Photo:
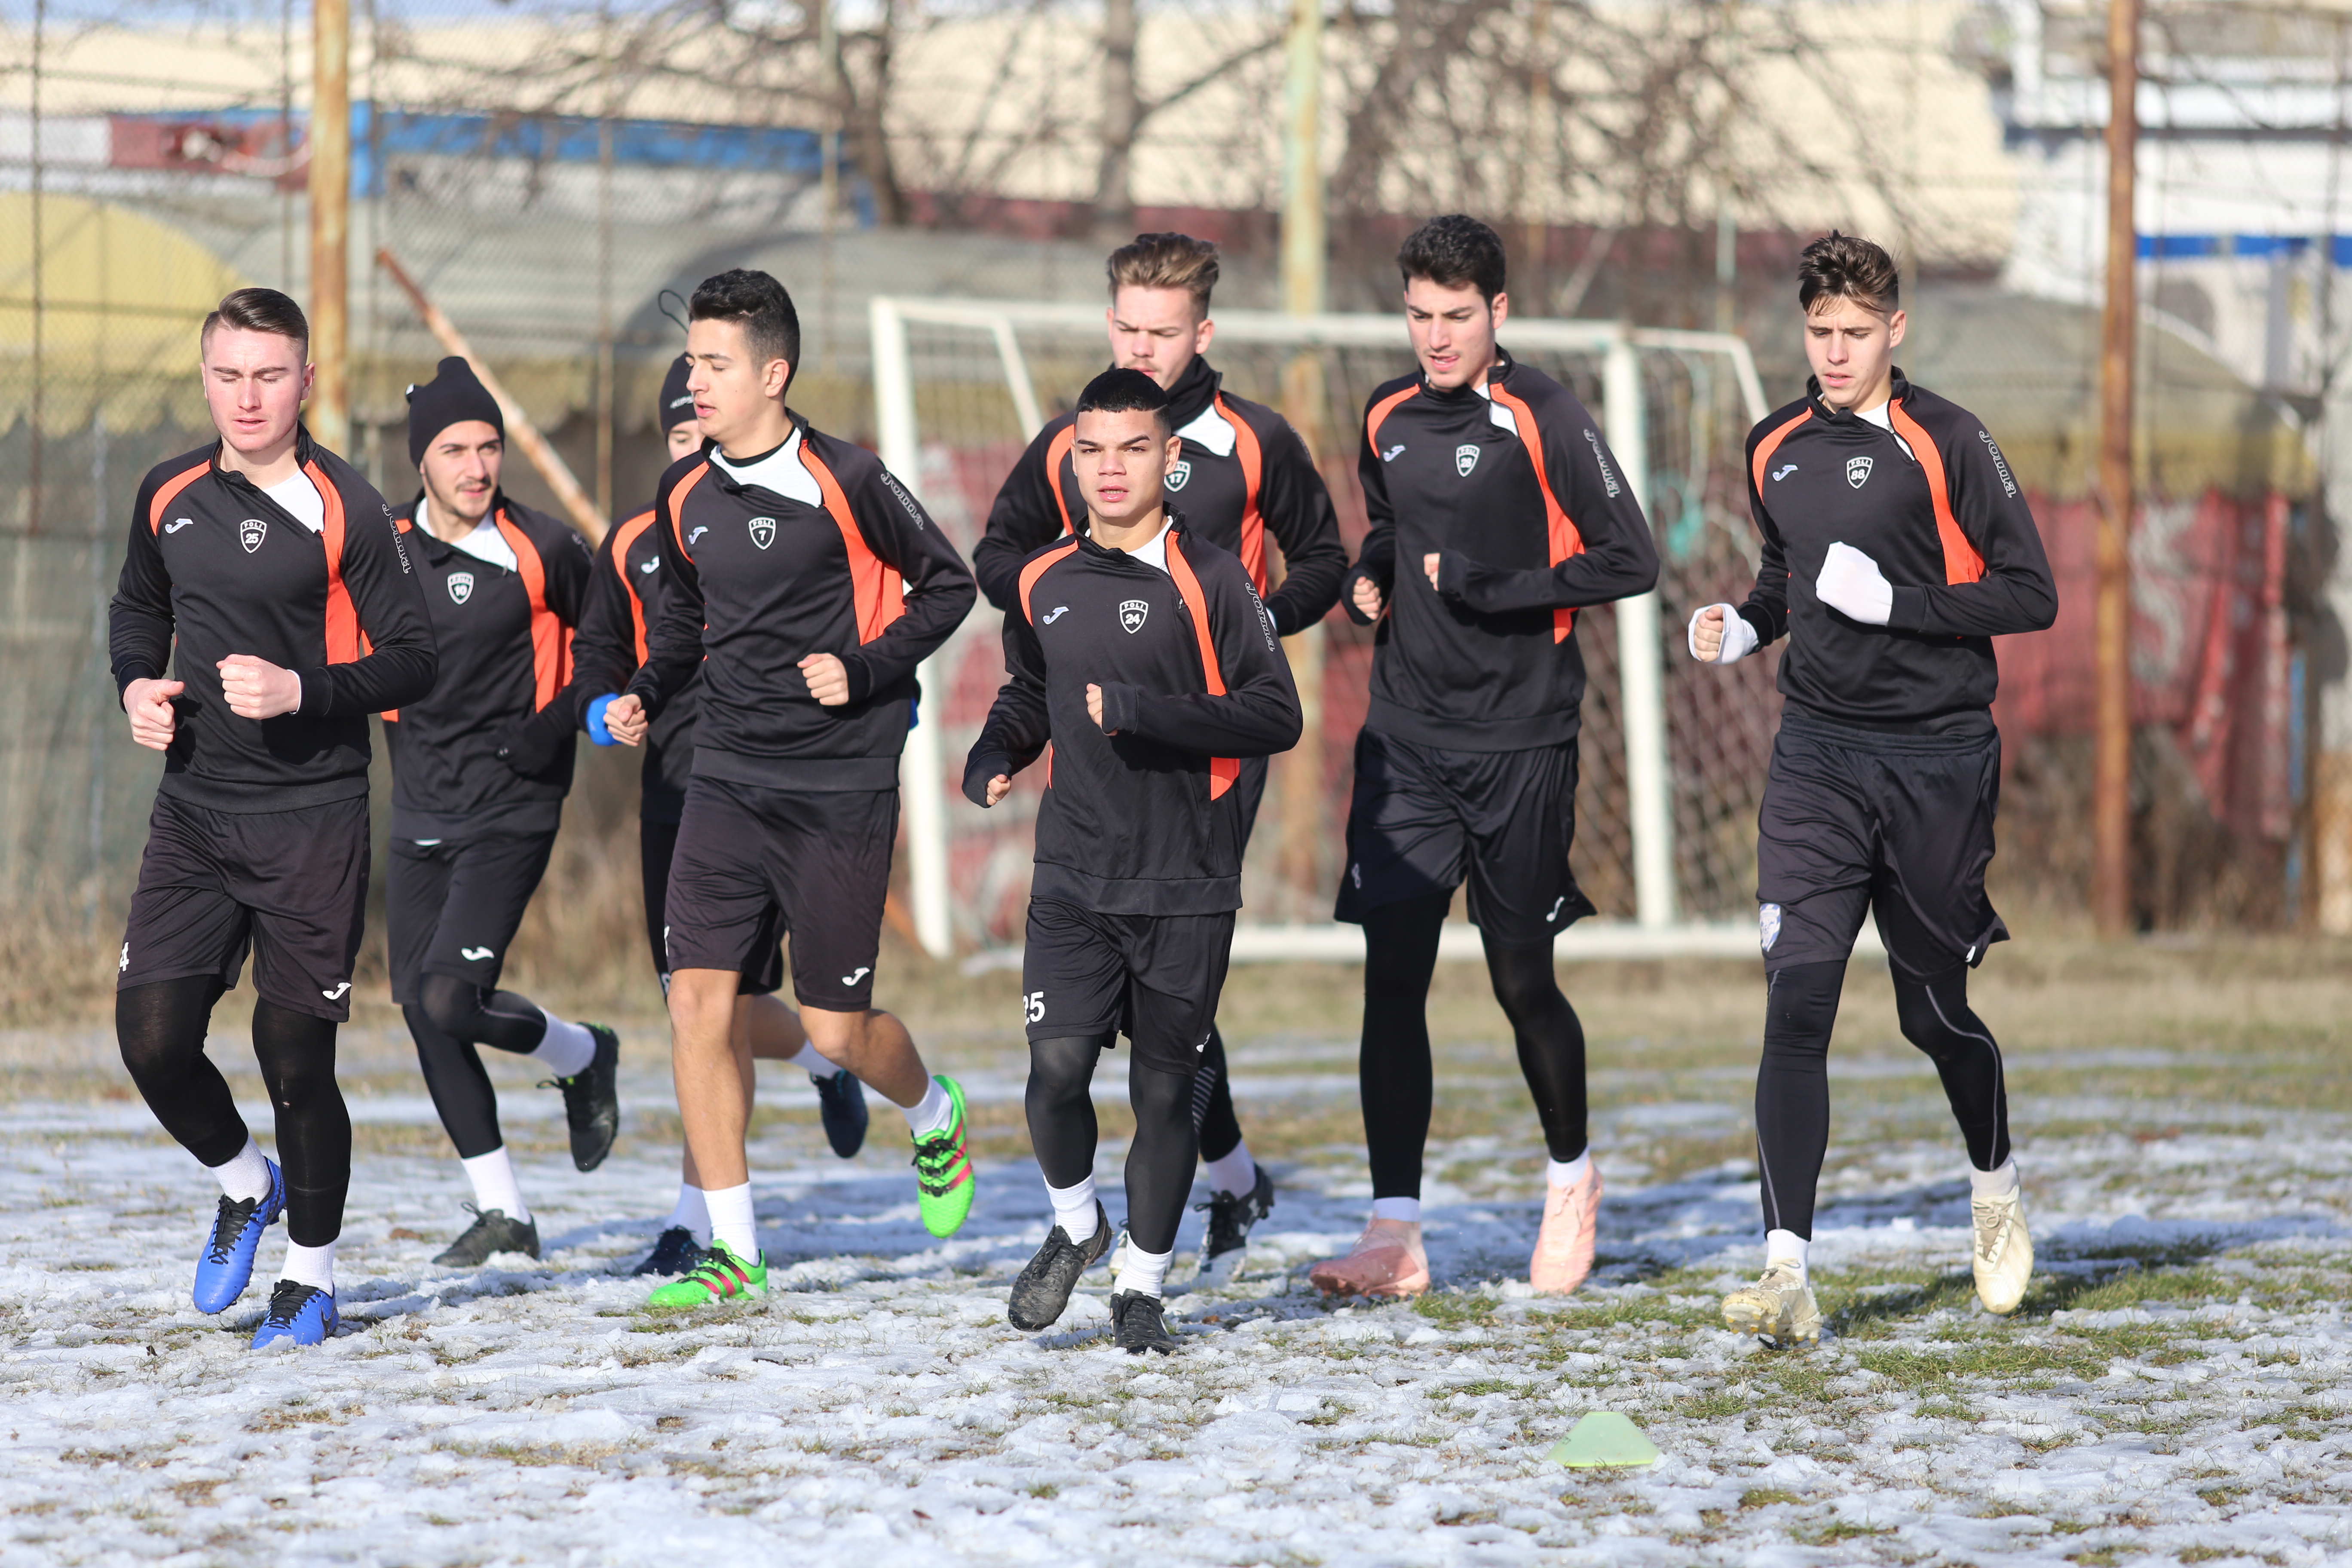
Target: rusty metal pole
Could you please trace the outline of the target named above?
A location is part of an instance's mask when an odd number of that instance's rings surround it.
[[[308,422],[314,439],[341,455],[350,445],[347,243],[351,164],[348,0],[313,0],[314,78],[309,132],[310,153],[308,173],[310,213],[311,357],[316,369]]]
[[[2137,230],[2134,209],[2139,0],[2110,0],[2107,35],[2110,116],[2105,136],[2108,168],[2107,248],[2101,369],[2102,416],[2099,471],[2100,512],[2096,546],[2097,584],[2095,632],[2096,716],[2093,818],[2095,868],[2094,911],[2100,934],[2112,938],[2128,934],[2135,926],[2130,852],[2131,694],[2129,540],[2133,504],[2132,431],[2135,369]]]

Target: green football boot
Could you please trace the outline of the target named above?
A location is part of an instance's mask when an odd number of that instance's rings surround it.
[[[943,1240],[958,1233],[971,1210],[975,1193],[975,1177],[967,1145],[968,1135],[964,1091],[953,1079],[939,1074],[934,1079],[948,1092],[954,1109],[950,1125],[940,1131],[913,1138],[913,1163],[919,1176],[919,1204],[922,1220],[929,1233]]]
[[[737,1298],[754,1299],[763,1296],[768,1274],[763,1252],[747,1261],[715,1238],[690,1272],[654,1290],[647,1299],[649,1308],[692,1308]]]

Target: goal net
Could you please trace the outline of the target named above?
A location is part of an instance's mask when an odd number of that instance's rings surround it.
[[[1584,707],[1574,869],[1602,914],[1562,937],[1561,956],[1753,952],[1754,821],[1778,706],[1775,651],[1727,669],[1700,669],[1683,653],[1684,625],[1696,606],[1745,596],[1758,559],[1740,468],[1744,435],[1768,409],[1745,342],[1728,334],[1629,329],[1609,322],[1514,318],[1504,335],[1512,354],[1568,384],[1600,417],[1622,468],[1639,482],[1664,564],[1656,593],[1580,615],[1576,632],[1591,678]],[[869,309],[877,427],[881,454],[967,555],[982,530],[997,488],[1029,439],[1107,361],[1104,318],[1098,306],[881,297]],[[923,945],[976,968],[1012,961],[1022,938],[1042,769],[1021,777],[1005,804],[984,813],[961,795],[961,767],[1003,678],[1000,616],[984,603],[925,667],[920,722],[911,735],[903,774],[908,903]],[[1357,735],[1365,713],[1372,635],[1338,614],[1286,642],[1307,714],[1306,740],[1274,765],[1246,864],[1235,959],[1360,956],[1356,931],[1331,923]],[[1329,485],[1351,557],[1367,528],[1355,458],[1368,393],[1412,362],[1397,316],[1219,311],[1213,357],[1229,390],[1280,409],[1303,436]],[[1475,934],[1449,927],[1445,952],[1475,953]]]

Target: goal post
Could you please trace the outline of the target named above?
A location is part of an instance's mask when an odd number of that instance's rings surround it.
[[[977,537],[996,484],[1045,420],[1034,363],[1075,384],[1104,361],[1102,308],[1085,304],[877,296],[868,304],[878,454],[966,551]],[[1521,360],[1550,360],[1599,392],[1600,418],[1622,469],[1649,510],[1655,483],[1653,403],[1673,426],[1682,531],[1695,516],[1715,550],[1706,592],[1729,581],[1725,538],[1747,544],[1741,437],[1769,409],[1747,342],[1729,333],[1630,327],[1620,322],[1514,318],[1507,337]],[[1677,848],[1678,816],[1717,840],[1738,802],[1678,799],[1675,713],[1667,688],[1667,633],[1661,589],[1614,606],[1612,712],[1622,760],[1623,897],[1618,919],[1582,921],[1559,940],[1560,956],[1738,955],[1754,952],[1753,924],[1729,915],[1727,874],[1712,875],[1714,910],[1686,910],[1678,890],[1696,859],[1723,857],[1717,847]],[[940,959],[968,952],[968,965],[987,968],[1017,952],[1017,929],[988,918],[1025,884],[1028,817],[984,825],[950,783],[950,731],[977,727],[1001,617],[984,605],[922,667],[923,703],[902,763],[911,918],[920,944]],[[1217,312],[1217,358],[1231,376],[1237,357],[1278,366],[1285,356],[1351,355],[1358,377],[1391,374],[1409,363],[1404,331],[1394,314]],[[1252,920],[1245,910],[1234,959],[1360,958],[1360,934],[1323,919]],[[1351,467],[1353,410],[1336,398],[1324,426],[1335,437],[1317,451],[1328,477]],[[1463,931],[1444,951],[1475,952],[1475,938]],[[1235,388],[1280,404],[1275,385]]]

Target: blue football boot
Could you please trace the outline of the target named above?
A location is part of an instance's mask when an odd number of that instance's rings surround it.
[[[287,1198],[283,1175],[276,1162],[268,1162],[269,1192],[260,1200],[233,1200],[225,1195],[220,1198],[214,1227],[197,1263],[192,1295],[196,1310],[208,1314],[220,1313],[236,1302],[249,1283],[257,1246],[264,1231],[280,1216]]]
[[[340,1321],[332,1294],[290,1280],[279,1279],[272,1290],[268,1311],[251,1342],[255,1350],[286,1340],[299,1345],[315,1345],[336,1333]]]
[[[846,1160],[858,1154],[866,1137],[870,1113],[860,1080],[845,1069],[824,1075],[810,1074],[811,1082],[818,1090],[822,1126],[834,1153]]]

